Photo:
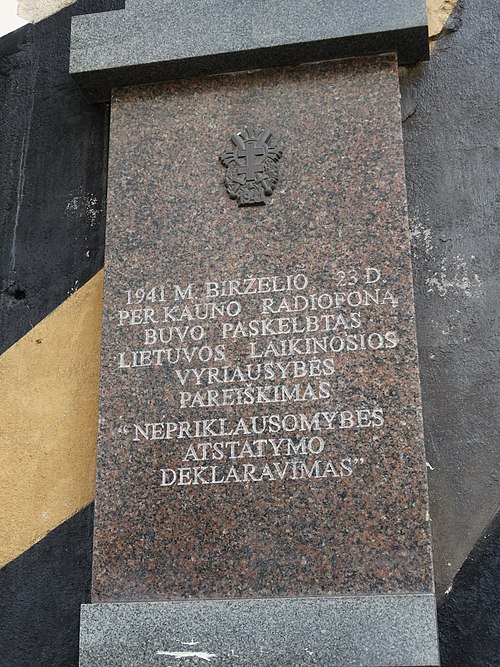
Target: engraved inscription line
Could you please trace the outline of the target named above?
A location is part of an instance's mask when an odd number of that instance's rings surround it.
[[[385,412],[378,404],[343,405],[341,395],[342,378],[337,375],[336,360],[339,355],[378,354],[398,347],[397,331],[372,329],[373,318],[364,316],[382,310],[396,313],[399,301],[377,267],[333,271],[331,278],[332,291],[316,290],[305,272],[282,276],[258,276],[184,285],[159,285],[126,290],[123,306],[112,317],[118,331],[131,328],[145,347],[118,351],[116,361],[121,369],[134,373],[171,365],[179,387],[171,411],[248,405],[256,407],[325,404],[325,410],[290,412],[257,413],[249,418],[234,419],[222,414],[217,418],[191,420],[162,419],[122,426],[122,433],[134,442],[153,441],[170,444],[165,451],[166,464],[158,470],[160,487],[295,480],[343,479],[351,477],[366,459],[355,452],[335,456],[339,435],[346,430],[366,430],[375,433],[385,425]],[[247,151],[245,168],[253,169],[261,158],[260,150]],[[246,360],[240,356],[235,364],[230,351],[235,343],[246,350]],[[260,316],[246,317],[247,301]],[[166,461],[172,456],[180,463],[171,466]]]

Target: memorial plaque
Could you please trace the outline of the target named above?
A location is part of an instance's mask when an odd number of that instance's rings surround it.
[[[119,625],[104,625],[98,608],[118,608],[116,617],[136,628],[147,602],[169,602],[147,632],[140,664],[185,664],[314,665],[437,665],[430,540],[396,58],[386,55],[115,90],[112,107],[97,492],[92,600],[104,604],[85,607],[83,632],[88,644],[105,627],[111,638]],[[305,632],[310,623],[329,640],[285,642],[279,620],[299,618]],[[249,649],[252,620],[268,618],[271,639]],[[225,621],[235,642],[220,638]],[[246,639],[238,643],[235,622]],[[335,623],[326,620],[336,604]]]

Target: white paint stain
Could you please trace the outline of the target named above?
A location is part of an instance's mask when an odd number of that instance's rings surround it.
[[[472,274],[463,255],[458,255],[450,261],[444,256],[441,261],[441,269],[432,276],[426,279],[425,283],[429,286],[429,292],[434,292],[436,289],[440,296],[446,296],[449,290],[460,290],[468,297],[472,296],[474,290],[481,286],[481,282],[477,273]]]
[[[429,462],[426,461],[426,465],[432,472],[434,469]]]
[[[414,253],[417,257],[420,251],[429,256],[434,248],[432,242],[431,229],[425,226],[419,219],[413,221],[411,231],[411,235],[413,243]]]
[[[451,583],[449,587],[448,587],[444,593],[444,596],[450,595],[448,594],[452,591],[453,585],[453,583]]]
[[[188,646],[195,646],[199,644],[200,643],[193,640],[189,642],[181,642],[180,641],[181,645]]]
[[[98,223],[100,213],[102,212],[97,197],[92,194],[84,194],[82,195],[78,195],[71,198],[66,207],[66,211],[69,212],[83,211],[87,218],[91,227]]]
[[[182,651],[175,651],[171,652],[165,651],[157,651],[157,655],[160,655],[172,657],[176,659],[191,658],[198,658],[207,662],[211,662],[211,659],[217,657],[217,655],[206,652]]]

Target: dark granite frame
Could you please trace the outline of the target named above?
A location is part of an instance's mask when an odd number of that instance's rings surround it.
[[[155,0],[148,6],[147,17],[141,14],[141,0],[128,0],[126,10],[73,19],[70,73],[94,101],[110,100],[112,88],[223,73],[393,52],[397,53],[400,64],[409,64],[428,59],[429,53],[425,0],[414,0],[411,5],[405,0],[362,0],[354,7],[346,0],[316,4],[314,13],[310,2],[293,8],[293,19],[286,18],[287,4],[280,0],[265,10],[257,3],[240,2],[237,19],[233,24],[226,19],[235,9],[225,0],[217,0],[209,10],[202,0],[192,0],[184,15],[173,0],[168,6]],[[276,34],[274,26],[283,19],[283,29]],[[198,9],[203,28],[196,26]],[[151,46],[143,46],[151,33]],[[268,35],[268,23],[274,25]],[[170,23],[169,11],[174,15]],[[288,37],[290,29],[296,33]],[[338,16],[343,16],[339,26]]]

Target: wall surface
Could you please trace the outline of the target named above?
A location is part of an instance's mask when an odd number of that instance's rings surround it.
[[[0,437],[0,664],[10,667],[32,666],[63,667],[78,665],[79,606],[89,598],[92,543],[92,504],[94,491],[105,204],[108,108],[90,105],[68,75],[71,14],[116,7],[121,3],[86,0],[33,26],[28,25],[0,40],[0,273],[0,403],[2,410]]]
[[[500,96],[498,28],[500,21],[500,5],[487,0],[459,3],[445,33],[435,46],[430,64],[410,68],[403,74],[404,132],[409,209],[412,231],[418,336],[429,477],[438,593],[443,593],[500,505],[498,431],[500,408],[499,364],[500,342],[498,281],[500,268],[498,249],[500,214],[498,177],[500,164],[498,100]]]
[[[79,605],[89,599],[92,516],[105,207],[108,112],[106,105],[90,105],[67,74],[71,15],[121,7],[121,0],[83,0],[33,26],[27,26],[0,40],[0,310],[0,402],[3,408],[0,435],[0,528],[3,537],[0,550],[0,656],[7,667],[77,665]],[[499,50],[497,35],[500,7],[490,0],[466,0],[451,13],[453,3],[429,0],[431,38],[435,43],[430,62],[401,71],[407,180],[413,241],[414,277],[434,543],[441,646],[444,667],[500,665],[499,521],[494,519],[499,503],[499,458],[496,436],[498,407],[498,287],[498,86]]]
[[[35,23],[75,3],[75,0],[18,0],[18,15],[27,21]]]

